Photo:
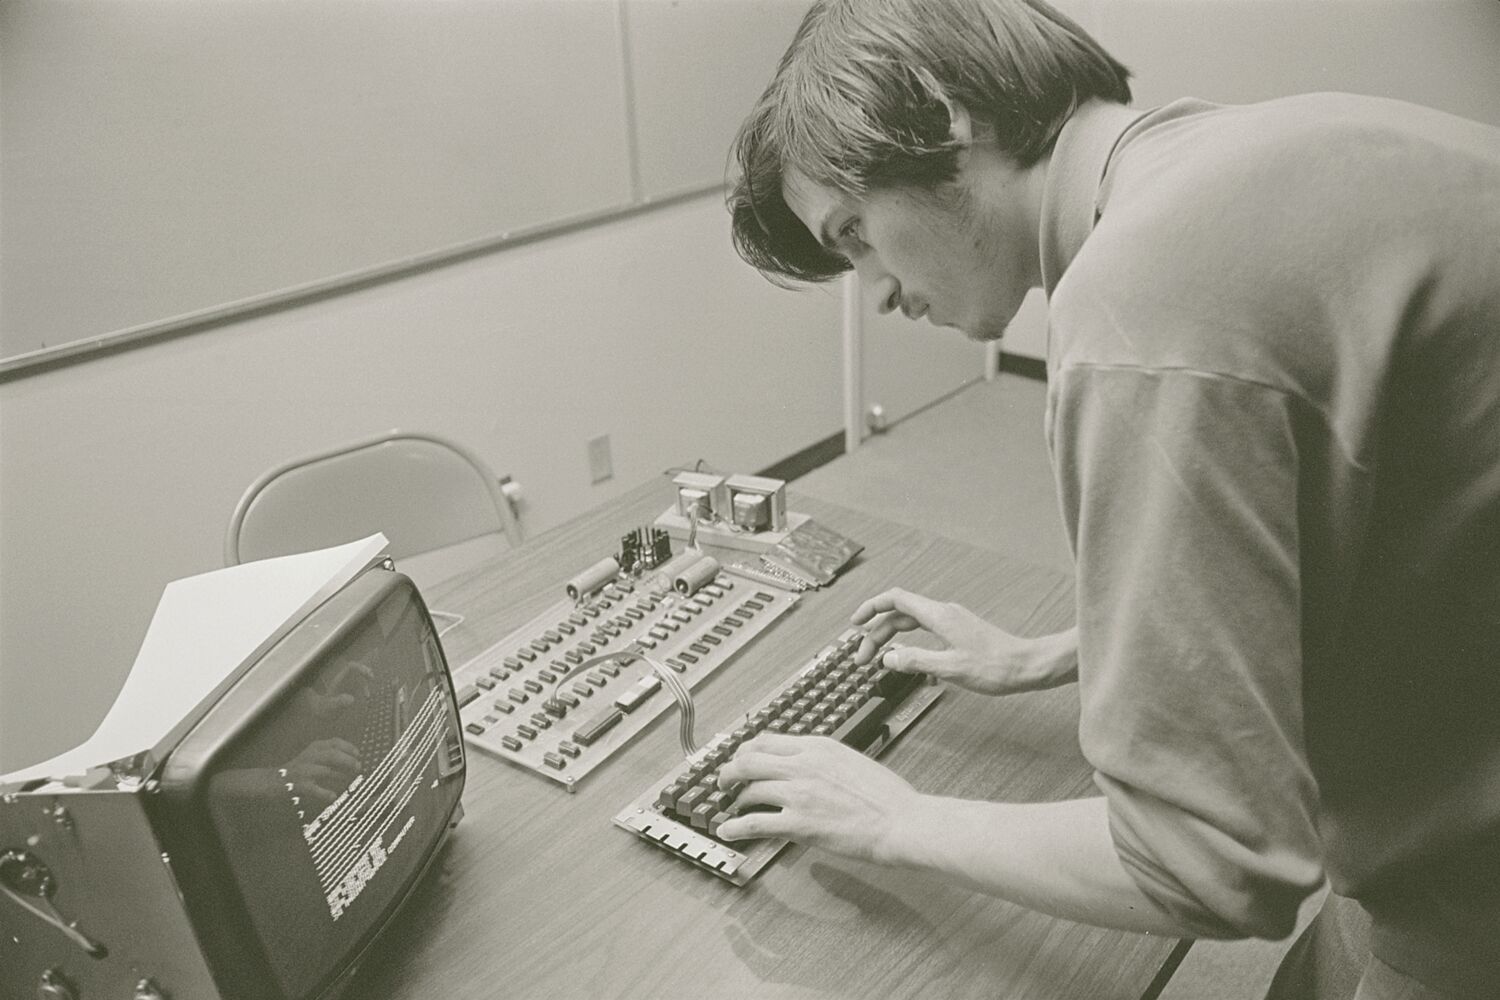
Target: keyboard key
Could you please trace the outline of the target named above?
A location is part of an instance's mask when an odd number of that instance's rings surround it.
[[[662,788],[658,794],[657,803],[660,808],[670,811],[675,811],[677,800],[694,782],[690,777],[680,776]]]
[[[692,812],[709,794],[709,789],[702,784],[695,784],[680,795],[677,799],[674,808],[676,812],[683,816],[690,816]]]

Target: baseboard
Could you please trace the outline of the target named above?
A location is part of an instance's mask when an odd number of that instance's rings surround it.
[[[843,432],[837,432],[759,471],[757,475],[784,480],[790,482],[845,454],[845,437]],[[1045,360],[1002,353],[999,360],[999,371],[1038,381],[1046,381],[1047,372]]]
[[[755,474],[762,476],[779,479],[790,482],[845,454],[845,445],[844,434],[841,430],[767,467]]]
[[[1010,354],[1002,352],[999,359],[999,368],[1001,372],[1044,382],[1048,379],[1045,360]]]

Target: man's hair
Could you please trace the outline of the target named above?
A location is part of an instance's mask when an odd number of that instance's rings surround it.
[[[849,262],[814,239],[783,200],[782,181],[789,171],[851,195],[903,183],[932,189],[957,177],[959,146],[951,137],[951,102],[964,106],[977,129],[986,125],[1003,153],[1024,168],[1047,154],[1073,110],[1091,98],[1129,103],[1128,71],[1072,21],[1040,0],[818,0],[804,17],[770,84],[737,134],[732,150],[740,171],[729,197],[734,245],[743,258],[775,282],[828,280],[849,269]]]

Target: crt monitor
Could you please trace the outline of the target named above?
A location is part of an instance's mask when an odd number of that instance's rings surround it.
[[[412,582],[386,565],[365,570],[301,620],[264,654],[242,665],[152,751],[79,777],[0,787],[0,997],[268,1000],[326,1000],[339,995],[360,959],[417,883],[460,815],[466,762],[451,679],[430,615]]]

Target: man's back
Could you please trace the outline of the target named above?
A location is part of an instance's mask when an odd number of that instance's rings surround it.
[[[1297,809],[1316,783],[1315,825],[1335,889],[1359,896],[1387,928],[1409,937],[1450,919],[1421,902],[1435,883],[1468,883],[1500,864],[1500,733],[1491,707],[1500,702],[1500,236],[1500,133],[1397,102],[1319,94],[1233,109],[1181,101],[1140,118],[1118,140],[1099,195],[1100,221],[1052,291],[1049,430],[1079,565],[1085,748],[1099,768],[1127,848],[1172,906],[1201,905],[1196,888],[1248,868],[1277,873],[1276,850],[1306,851],[1305,830],[1257,818]],[[1184,712],[1191,722],[1164,725],[1168,751],[1145,769],[1130,755],[1121,710],[1152,720]],[[1209,817],[1229,837],[1173,852],[1161,849],[1184,811]],[[1204,760],[1204,731],[1244,735],[1217,743],[1234,759]],[[1500,895],[1492,885],[1475,910],[1493,914]]]

